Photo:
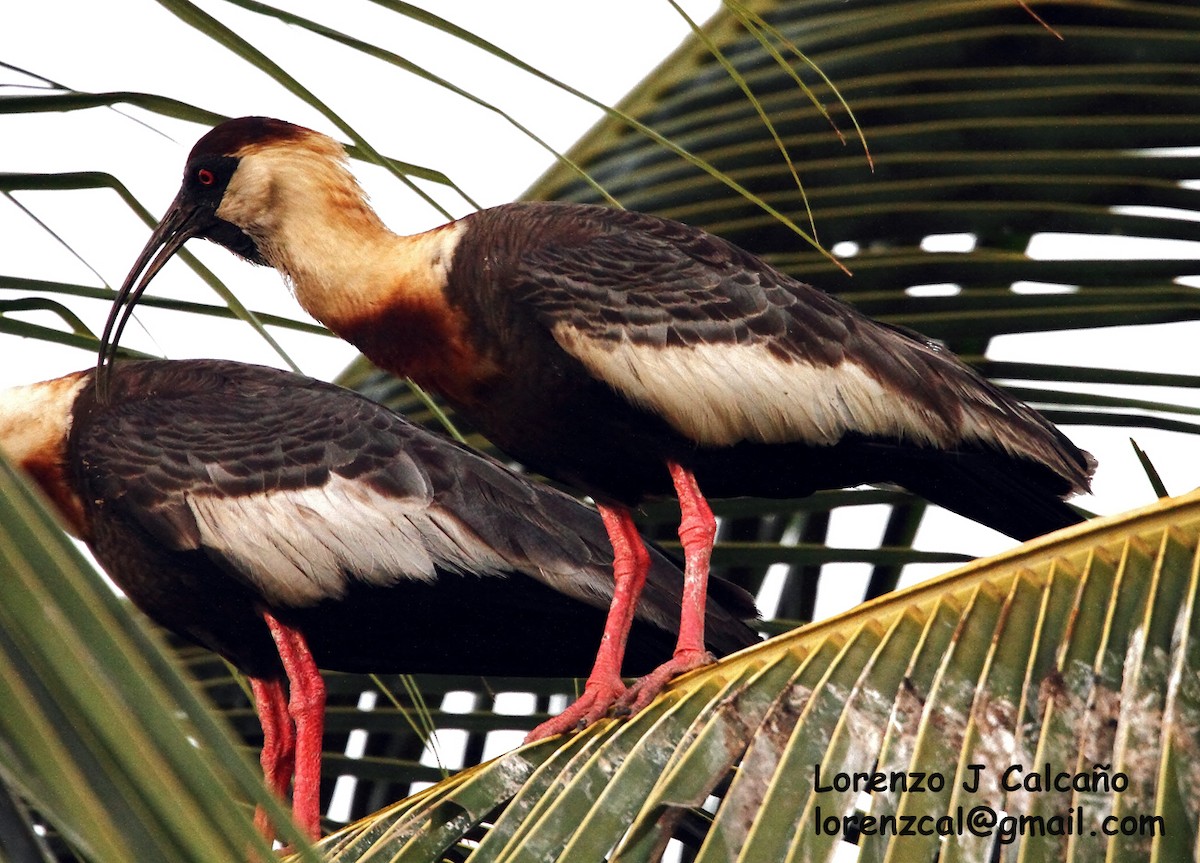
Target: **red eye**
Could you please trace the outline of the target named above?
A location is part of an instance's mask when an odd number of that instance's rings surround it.
[[[215,181],[215,175],[208,169],[202,168],[198,170],[196,177],[200,184],[207,186],[211,186]]]

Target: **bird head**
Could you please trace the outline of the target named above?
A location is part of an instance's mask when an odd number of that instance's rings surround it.
[[[325,135],[281,120],[263,117],[244,117],[220,123],[196,142],[187,159],[181,189],[144,247],[115,298],[101,341],[98,384],[104,389],[104,368],[114,357],[119,339],[135,304],[160,269],[194,236],[212,240],[253,263],[274,266],[289,276],[283,227],[300,213],[302,218],[318,219],[326,208],[321,203],[374,218],[356,181],[345,166],[346,155],[342,145]]]

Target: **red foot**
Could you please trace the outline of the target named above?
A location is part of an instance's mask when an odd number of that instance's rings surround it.
[[[650,703],[666,686],[674,678],[686,672],[712,664],[716,661],[715,657],[707,651],[688,650],[677,653],[669,660],[638,680],[627,689],[622,697],[615,704],[617,715],[625,715],[636,713]]]
[[[649,556],[628,510],[622,507],[599,505],[599,510],[613,548],[614,591],[594,665],[586,683],[583,695],[564,712],[533,729],[525,739],[526,743],[586,727],[606,715],[609,709],[625,691],[620,675],[627,639],[650,562]]]
[[[255,705],[263,729],[264,739],[260,761],[268,787],[279,797],[286,800],[294,769],[295,745],[295,730],[287,711],[287,698],[281,681],[249,678],[255,698]],[[257,806],[254,821],[259,831],[270,843],[276,834],[263,808]]]
[[[293,786],[293,818],[312,841],[320,840],[320,770],[325,700],[325,686],[302,633],[278,621],[271,613],[263,611],[263,615],[280,655],[289,683],[289,699],[287,711],[295,727],[294,773]]]
[[[564,711],[534,728],[525,738],[525,743],[531,743],[555,735],[584,729],[604,717],[626,690],[621,680],[615,677],[607,680],[597,681],[589,680],[582,695]]]
[[[616,705],[617,711],[624,714],[635,713],[650,703],[673,678],[685,672],[711,664],[715,659],[705,648],[704,629],[708,571],[716,523],[711,511],[700,490],[692,473],[677,463],[668,462],[682,513],[679,534],[685,557],[685,570],[679,634],[673,657],[628,688]]]

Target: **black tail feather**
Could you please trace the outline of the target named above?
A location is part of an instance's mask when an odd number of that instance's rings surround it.
[[[918,450],[893,466],[894,482],[934,503],[1021,541],[1028,540],[1083,521],[1084,517],[1062,499],[1063,480],[1040,465],[990,451],[977,451],[954,453],[937,452],[935,457],[921,458]]]

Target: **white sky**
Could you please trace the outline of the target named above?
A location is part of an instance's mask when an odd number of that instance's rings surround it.
[[[150,0],[15,4],[2,14],[0,60],[85,91],[151,91],[230,115],[275,115],[336,135],[331,123],[264,75],[197,33]],[[256,44],[271,44],[272,57],[388,156],[444,171],[481,206],[513,200],[550,164],[552,156],[499,117],[412,76],[223,2],[204,2],[201,6]],[[429,4],[429,8],[604,102],[615,102],[685,37],[688,25],[665,3],[613,0],[595,18],[555,2],[459,0]],[[185,156],[204,128],[126,108],[122,110],[151,124],[163,136],[110,110],[0,117],[5,172],[103,170],[118,176],[153,214],[161,216],[177,188]],[[560,150],[569,147],[600,115],[599,111],[479,51],[367,2],[338,3],[337,26],[364,40],[379,43],[508,111]],[[66,208],[63,193],[22,193],[16,197],[71,245],[111,286],[119,285],[149,232],[111,191],[73,193]],[[139,316],[156,340],[131,326],[126,344],[176,357],[214,355],[278,364],[274,354],[242,324],[211,328],[160,327],[174,316],[143,310]],[[3,273],[97,285],[100,280],[14,206],[0,199]],[[247,266],[217,247],[197,242],[192,249],[253,308],[308,319],[287,297],[274,273]],[[441,216],[381,169],[361,165],[357,170],[386,222],[398,231],[420,231],[443,221]],[[30,368],[55,375],[88,364],[86,352],[49,349],[0,336],[0,358],[21,357],[21,363],[0,362],[0,386],[27,381]],[[276,334],[306,372],[323,377],[336,374],[354,352],[335,341]],[[155,293],[212,303],[213,293],[176,262],[155,282]],[[108,303],[74,300],[70,306],[99,332]],[[456,194],[425,184],[456,217],[474,209]],[[327,2],[288,2],[290,11],[319,20]],[[681,4],[701,22],[717,7],[713,0]],[[28,81],[0,69],[0,81],[12,85]],[[55,325],[54,317],[26,316]]]
[[[191,29],[151,0],[85,2],[12,3],[0,16],[0,59],[79,89],[151,91],[231,115],[272,114],[334,134],[324,118],[247,64]],[[382,151],[396,158],[445,171],[482,206],[517,198],[550,163],[550,156],[500,118],[413,77],[217,0],[199,4],[257,45],[271,45],[271,57],[328,103]],[[687,26],[665,0],[612,0],[587,6],[546,0],[448,0],[423,5],[602,101],[615,102],[687,35]],[[70,114],[0,116],[4,172],[100,170],[117,175],[156,216],[161,215],[177,189],[184,158],[203,128],[129,109],[125,113],[146,120],[157,132],[105,108]],[[23,193],[16,197],[69,243],[100,276],[74,258],[18,208],[0,198],[0,273],[94,285],[119,285],[150,232],[113,193]],[[569,147],[600,116],[598,111],[478,51],[361,0],[336,4],[338,28],[401,54],[503,108],[561,150]],[[1078,364],[1200,373],[1194,347],[1198,324],[999,339],[992,357],[1053,360],[1066,346]],[[220,356],[279,365],[279,360],[243,323],[180,324],[180,315],[142,308],[122,344],[175,357]],[[1070,437],[1100,458],[1095,497],[1079,501],[1098,512],[1113,513],[1150,502],[1153,496],[1129,448],[1127,430],[1068,427]],[[247,265],[212,244],[193,242],[188,246],[253,309],[304,318],[273,271]],[[0,386],[47,378],[92,364],[92,354],[0,335]],[[360,165],[356,169],[385,221],[398,232],[420,231],[440,223],[441,217],[382,170]],[[1194,438],[1153,431],[1135,431],[1175,494],[1200,485]],[[336,376],[355,353],[337,340],[273,331],[306,374]],[[984,553],[1010,547],[1011,541],[948,514],[931,520],[928,546]],[[215,303],[213,294],[177,260],[154,281],[153,294]],[[834,526],[832,542],[873,546],[882,526],[882,513]],[[99,333],[108,302],[71,300],[69,306]],[[320,20],[330,3],[312,0],[285,4],[295,13]],[[473,209],[456,195],[426,185],[455,216]],[[690,0],[681,4],[699,22],[716,10],[716,0]],[[1169,392],[1141,396],[1200,405],[1196,394]],[[29,81],[0,69],[0,82],[12,85]],[[55,317],[34,312],[24,318],[59,326]],[[1178,243],[1163,254],[1197,255]],[[864,567],[850,568],[847,578],[861,578]],[[1103,250],[1121,253],[1107,239]]]

